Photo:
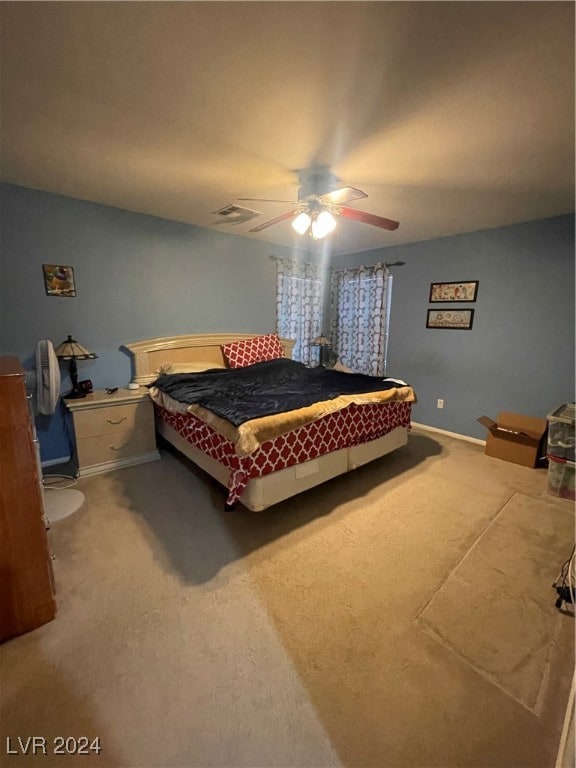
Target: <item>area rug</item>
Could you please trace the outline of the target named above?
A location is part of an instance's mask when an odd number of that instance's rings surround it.
[[[556,564],[558,569],[570,554],[574,536],[574,517],[558,509],[554,527],[547,524],[551,506],[545,501],[516,492],[437,591],[421,613],[419,619],[422,625],[480,672],[490,677],[504,692],[538,715],[547,683],[550,656],[561,624],[565,619],[555,608],[556,595],[549,579],[551,564]]]

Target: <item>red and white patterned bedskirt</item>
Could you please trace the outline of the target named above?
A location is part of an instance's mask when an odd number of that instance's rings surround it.
[[[195,415],[171,412],[155,404],[156,415],[194,446],[225,466],[230,470],[227,504],[231,505],[241,496],[249,480],[267,474],[308,461],[330,452],[364,443],[382,437],[397,427],[410,427],[412,402],[388,402],[382,403],[356,405],[352,404],[341,410],[327,415],[297,429],[262,443],[258,449],[248,456],[240,457],[236,454],[234,444]]]

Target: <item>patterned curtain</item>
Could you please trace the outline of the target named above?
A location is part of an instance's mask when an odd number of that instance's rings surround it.
[[[362,266],[355,268],[333,269],[331,275],[331,341],[342,363],[355,371],[376,376],[384,376],[386,371],[386,356],[389,320],[389,299],[392,282],[392,277],[384,264],[380,263],[372,266]]]
[[[323,304],[322,291],[322,277],[321,268],[319,264],[290,259],[277,259],[277,332],[282,337],[296,340],[293,350],[293,359],[308,364],[316,364],[318,360],[318,349],[310,346],[310,341],[321,333]]]

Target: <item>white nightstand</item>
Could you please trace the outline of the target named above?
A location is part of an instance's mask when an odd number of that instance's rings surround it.
[[[135,390],[119,389],[111,395],[104,390],[97,390],[81,399],[65,399],[66,407],[72,412],[76,441],[76,450],[80,476],[91,475],[158,459],[160,455],[156,447],[153,404],[146,389]]]

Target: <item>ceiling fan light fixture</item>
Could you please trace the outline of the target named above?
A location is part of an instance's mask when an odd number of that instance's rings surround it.
[[[322,239],[332,232],[336,228],[337,222],[333,215],[328,211],[323,211],[313,218],[311,225],[311,234],[314,239]]]
[[[350,207],[344,204],[368,197],[366,193],[357,188],[348,186],[337,188],[338,179],[323,166],[316,167],[300,172],[300,184],[297,201],[292,201],[293,209],[249,229],[250,233],[260,232],[282,222],[290,221],[294,230],[301,236],[309,235],[315,240],[321,240],[334,231],[339,217],[391,231],[398,229],[399,222]],[[263,200],[263,202],[292,202],[272,199]],[[238,198],[242,200],[257,200],[254,198]]]
[[[305,212],[301,212],[292,222],[292,226],[297,233],[303,236],[308,230],[312,221],[311,217]]]

